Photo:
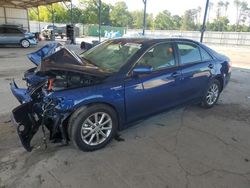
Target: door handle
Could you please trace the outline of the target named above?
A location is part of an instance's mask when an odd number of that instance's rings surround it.
[[[208,68],[213,69],[214,67],[214,65],[213,64],[209,64],[208,67]]]
[[[179,72],[174,72],[174,74],[173,72],[171,76],[174,78],[175,78],[181,75],[181,73]]]

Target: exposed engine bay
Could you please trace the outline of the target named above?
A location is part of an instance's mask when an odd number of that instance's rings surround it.
[[[86,87],[94,84],[98,84],[102,79],[94,77],[94,76],[79,74],[80,73],[65,72],[61,71],[55,72],[57,71],[52,71],[51,73],[50,71],[50,76],[48,80],[47,87],[48,85],[48,91],[54,90],[52,91],[58,91],[64,89],[70,89],[80,87]]]

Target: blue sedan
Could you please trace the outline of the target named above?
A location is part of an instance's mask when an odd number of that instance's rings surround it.
[[[46,55],[36,63],[37,67],[28,71],[28,77],[40,78],[33,82],[29,81],[26,88],[19,88],[14,81],[11,85],[11,90],[21,104],[12,111],[12,121],[17,127],[17,131],[24,148],[28,151],[32,151],[31,140],[41,125],[44,132],[45,126],[49,131],[51,140],[59,140],[66,145],[70,140],[79,150],[92,151],[102,148],[109,143],[119,130],[126,128],[136,121],[181,104],[196,103],[205,108],[212,108],[230,79],[231,69],[231,64],[228,58],[216,52],[203,44],[192,40],[176,38],[164,39],[140,38],[120,38],[106,41],[79,55],[62,46],[53,49],[53,53]]]

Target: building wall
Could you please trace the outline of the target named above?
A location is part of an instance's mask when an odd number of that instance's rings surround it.
[[[29,30],[29,22],[28,18],[27,9],[8,8],[1,7],[0,8],[0,24],[16,24],[21,25],[24,29]]]

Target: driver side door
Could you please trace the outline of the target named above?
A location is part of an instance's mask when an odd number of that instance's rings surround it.
[[[144,54],[139,60],[134,67],[139,66],[151,66],[153,71],[149,73],[136,75],[130,74],[125,81],[125,94],[126,112],[127,122],[133,121],[154,113],[162,111],[162,110],[175,105],[179,102],[181,97],[180,92],[181,70],[177,63],[177,57],[172,43],[162,43],[153,47]]]

